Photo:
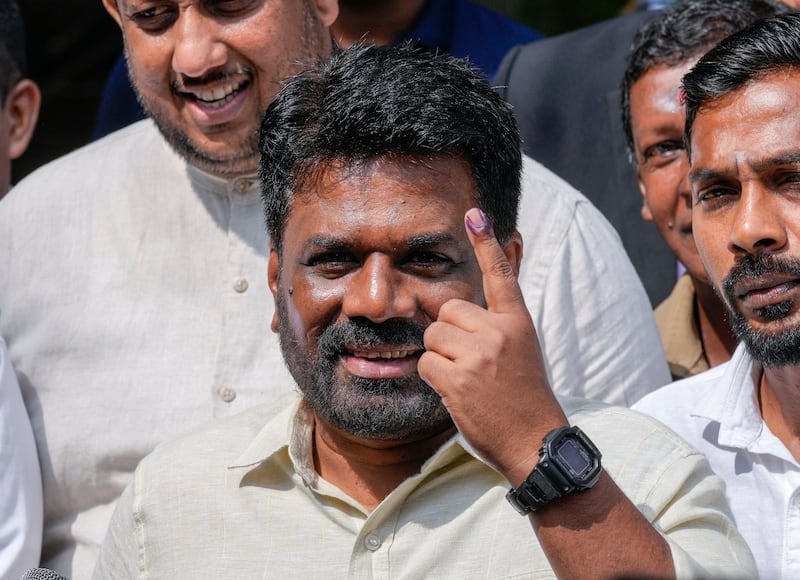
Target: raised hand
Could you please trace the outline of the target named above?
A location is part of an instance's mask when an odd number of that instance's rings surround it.
[[[506,254],[520,249],[521,242],[517,237],[500,246],[484,213],[475,207],[465,214],[466,229],[482,273],[486,307],[458,299],[449,300],[440,309],[437,321],[427,328],[424,338],[426,350],[418,364],[419,375],[440,394],[458,429],[485,461],[500,471],[515,487],[527,476],[537,461],[542,438],[550,429],[569,424],[548,383],[536,332],[516,278],[516,260],[513,266]]]

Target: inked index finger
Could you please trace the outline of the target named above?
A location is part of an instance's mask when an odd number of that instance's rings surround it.
[[[472,245],[479,266],[483,274],[483,286],[488,310],[492,312],[512,312],[525,307],[522,293],[517,280],[516,272],[496,238],[489,220],[485,213],[478,208],[472,208],[465,213],[465,224],[468,237]]]

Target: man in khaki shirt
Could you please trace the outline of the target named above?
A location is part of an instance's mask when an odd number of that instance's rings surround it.
[[[688,178],[689,164],[683,143],[685,112],[681,97],[681,77],[694,66],[701,56],[725,37],[760,19],[789,11],[788,7],[771,0],[680,0],[660,13],[641,27],[634,38],[622,83],[622,115],[629,157],[634,165],[642,200],[641,216],[654,224],[665,242],[686,270],[669,295],[654,311],[672,376],[675,380],[699,373],[730,359],[738,342],[730,327],[727,310],[710,283],[693,238],[691,191]]]
[[[268,280],[277,307],[271,326],[278,333],[285,361],[301,392],[270,406],[262,406],[165,445],[143,461],[117,507],[94,577],[99,578],[170,577],[384,577],[752,577],[752,559],[728,516],[721,485],[699,454],[657,423],[630,411],[572,398],[556,399],[548,382],[535,329],[516,279],[522,254],[522,239],[516,228],[521,164],[520,141],[510,110],[479,75],[459,60],[411,47],[355,46],[289,81],[268,110],[261,129],[261,176],[271,243]]]

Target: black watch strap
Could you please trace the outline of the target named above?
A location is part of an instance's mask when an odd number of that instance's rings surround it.
[[[522,516],[532,512],[558,498],[562,495],[548,478],[539,469],[534,469],[527,479],[516,489],[509,490],[506,497],[509,502]]]
[[[543,445],[539,452],[540,458],[530,475],[522,482],[518,488],[509,490],[506,496],[510,504],[522,515],[531,513],[559,498],[572,493],[589,489],[595,484],[599,477],[601,469],[601,454],[592,442],[577,426],[553,429],[543,439]]]

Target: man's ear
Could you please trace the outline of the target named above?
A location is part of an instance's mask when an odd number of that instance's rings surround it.
[[[637,167],[637,182],[642,198],[642,204],[641,215],[644,221],[649,222],[653,222],[653,216],[647,202],[646,188],[643,181],[641,177],[640,171]]]
[[[338,0],[314,0],[314,4],[316,9],[316,15],[322,25],[327,28],[331,26],[338,16],[339,10]]]
[[[41,93],[36,83],[29,79],[23,79],[14,85],[8,95],[5,103],[4,112],[8,121],[9,133],[9,158],[13,160],[21,156],[27,148],[33,135],[38,118],[41,101]]]
[[[516,276],[519,277],[520,266],[523,254],[523,242],[521,234],[515,230],[502,246],[502,248]]]
[[[270,253],[268,263],[268,285],[273,296],[274,306],[274,310],[271,325],[271,330],[276,333],[278,332],[278,306],[277,308],[278,294],[279,260],[277,252],[274,247],[271,241],[270,243]]]
[[[117,2],[119,0],[102,0],[103,5],[112,18],[116,21],[119,27],[122,28],[121,16]]]

